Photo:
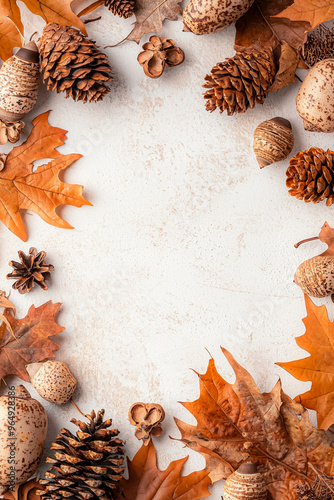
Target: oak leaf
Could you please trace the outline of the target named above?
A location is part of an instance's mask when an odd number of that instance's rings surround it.
[[[181,442],[190,448],[203,454],[206,458],[215,456],[220,461],[216,476],[210,474],[214,481],[227,477],[244,462],[251,461],[257,465],[260,471],[267,471],[269,492],[274,500],[296,500],[296,487],[304,482],[310,482],[314,477],[314,471],[309,467],[309,463],[324,474],[330,474],[334,456],[334,448],[325,432],[314,428],[309,421],[307,410],[300,404],[290,399],[282,390],[279,380],[270,393],[261,393],[250,374],[238,364],[228,351],[222,350],[237,376],[235,383],[231,384],[224,380],[218,373],[213,359],[210,360],[207,372],[203,375],[198,374],[200,385],[200,396],[197,401],[182,404],[197,419],[197,425],[193,426],[175,419],[177,425],[181,433]]]
[[[0,3],[0,16],[6,17],[10,19],[17,27],[19,31],[20,31],[22,35],[24,31],[24,28],[21,19],[21,15],[20,10],[16,2],[16,0],[1,0]]]
[[[137,0],[136,15],[136,22],[134,23],[134,27],[130,33],[125,39],[134,41],[139,44],[140,40],[144,34],[151,33],[156,33],[160,32],[162,28],[162,24],[165,19],[173,20],[177,20],[182,11],[179,4],[182,0]]]
[[[325,305],[317,307],[308,296],[305,295],[305,300],[307,315],[303,320],[306,330],[302,336],[296,338],[296,342],[298,346],[308,352],[310,356],[299,360],[282,363],[276,363],[299,380],[313,382],[310,390],[294,398],[307,408],[317,411],[317,419],[319,428],[324,429],[328,429],[334,422],[334,322],[329,321]]]
[[[162,500],[197,500],[208,497],[210,494],[207,487],[213,484],[209,476],[209,471],[204,470],[194,472],[186,476],[180,476],[184,463],[187,461],[188,457],[171,462],[165,471],[162,471],[157,468],[157,462],[156,451],[151,440],[147,446],[142,445],[131,462],[128,458],[129,479],[122,478],[120,482],[123,492],[123,496],[119,495],[118,500],[124,499],[129,500]]]
[[[310,24],[308,31],[315,29],[320,23],[331,20],[334,16],[334,4],[333,0],[295,0],[293,4],[289,6],[275,16],[278,18],[287,18],[294,22],[305,21]]]
[[[49,301],[35,309],[34,305],[30,307],[27,315],[21,319],[17,319],[6,309],[3,314],[11,327],[11,332],[4,321],[0,327],[0,379],[9,375],[15,375],[28,382],[30,379],[26,369],[26,365],[55,357],[54,352],[61,347],[48,337],[50,337],[58,334],[65,329],[56,323],[55,318],[61,304]]]
[[[57,215],[56,210],[58,206],[66,204],[79,207],[91,204],[82,197],[83,186],[73,185],[62,182],[59,178],[59,173],[82,156],[78,154],[61,155],[55,148],[63,144],[66,138],[65,130],[50,126],[48,122],[48,111],[34,119],[32,131],[26,142],[19,146],[13,148],[6,158],[5,167],[0,173],[0,220],[15,234],[25,241],[27,238],[20,210],[27,209],[34,211],[45,221],[54,226],[64,228],[73,228],[67,222]],[[44,165],[40,166],[34,170],[32,162],[45,158],[53,158],[53,160]]]

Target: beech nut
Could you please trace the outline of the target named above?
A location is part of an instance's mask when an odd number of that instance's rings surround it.
[[[129,414],[129,422],[137,427],[135,434],[138,440],[143,440],[143,445],[148,445],[152,436],[156,437],[160,436],[162,432],[161,423],[165,417],[165,413],[161,405],[157,404],[147,404],[139,402],[134,404],[130,407]]]
[[[280,117],[276,117],[272,119],[262,122],[255,130],[254,135],[253,150],[260,168],[262,168],[269,165],[286,159],[292,150],[294,142],[294,138],[291,127],[291,123],[285,119]]]

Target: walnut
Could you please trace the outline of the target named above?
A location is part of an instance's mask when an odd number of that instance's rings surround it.
[[[137,402],[132,405],[129,411],[129,420],[131,424],[136,426],[135,436],[140,440],[143,440],[143,445],[148,445],[152,436],[156,437],[160,436],[162,432],[161,423],[165,417],[165,413],[161,405],[157,404],[148,404]]]
[[[163,72],[165,65],[171,67],[181,64],[184,60],[184,53],[181,48],[175,46],[174,41],[170,39],[162,38],[155,35],[150,37],[149,42],[145,43],[142,48],[144,49],[138,56],[137,60],[141,66],[143,66],[145,74],[152,78],[159,78]]]

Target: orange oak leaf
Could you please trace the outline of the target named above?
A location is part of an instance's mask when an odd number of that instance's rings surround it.
[[[23,34],[24,30],[23,25],[21,19],[21,15],[19,7],[17,5],[16,0],[1,0],[0,5],[0,16],[3,16],[8,18],[13,21],[13,22],[17,27],[22,34]]]
[[[334,16],[334,4],[333,0],[295,0],[293,4],[283,10],[283,11],[276,15],[277,18],[287,18],[293,21],[307,21],[310,25],[308,31],[315,29],[320,23],[331,20]]]
[[[12,331],[11,333],[4,322],[0,327],[0,379],[9,375],[16,375],[29,383],[30,378],[26,369],[26,365],[55,357],[54,352],[61,347],[49,338],[62,332],[65,328],[56,323],[55,318],[61,304],[49,301],[35,309],[34,305],[30,307],[27,315],[21,319],[17,319],[11,315],[7,308],[3,314],[10,324]]]
[[[310,356],[299,360],[282,363],[275,363],[287,371],[300,381],[312,381],[311,389],[303,394],[296,397],[295,400],[301,403],[307,408],[317,411],[318,426],[322,429],[328,429],[334,422],[334,322],[329,322],[327,311],[325,305],[319,307],[315,305],[309,297],[304,294],[307,314],[303,321],[307,331],[295,340],[298,346],[308,352]]]
[[[152,441],[146,446],[142,445],[131,462],[128,458],[129,478],[120,481],[123,492],[123,496],[119,495],[117,499],[134,500],[165,500],[198,500],[208,497],[210,493],[207,488],[213,483],[209,476],[209,471],[204,470],[194,472],[186,476],[180,476],[184,463],[187,461],[188,457],[171,462],[166,470],[162,471],[157,468],[157,461],[156,452]]]
[[[222,350],[237,376],[235,383],[231,384],[224,380],[218,373],[213,359],[211,359],[206,373],[202,375],[198,374],[200,385],[200,397],[196,401],[182,404],[197,419],[197,425],[193,426],[175,419],[177,425],[181,433],[181,442],[190,448],[203,454],[207,460],[214,455],[220,462],[216,476],[210,474],[214,481],[227,477],[244,462],[251,461],[256,464],[260,471],[267,471],[269,492],[274,500],[296,500],[296,485],[314,480],[314,472],[309,463],[325,474],[330,474],[334,456],[334,448],[329,438],[324,431],[314,428],[309,421],[307,410],[300,404],[290,399],[283,391],[279,380],[270,393],[261,393],[250,374],[238,363],[228,351]]]
[[[27,240],[25,228],[19,210],[26,209],[34,211],[45,221],[52,225],[62,228],[73,228],[67,222],[57,215],[56,210],[58,206],[66,204],[79,207],[91,204],[82,197],[83,186],[63,183],[59,178],[59,173],[82,156],[78,154],[61,155],[55,148],[63,144],[66,138],[66,130],[50,126],[48,122],[48,111],[34,119],[32,132],[25,143],[18,147],[14,147],[7,157],[4,168],[0,173],[0,220],[15,234],[25,241]],[[53,158],[53,160],[44,165],[40,166],[34,170],[32,162],[45,158]]]
[[[0,17],[0,58],[4,61],[11,57],[14,47],[23,47],[23,38],[19,31],[17,27],[9,18],[5,17]]]
[[[182,13],[180,5],[181,0],[137,0],[136,15],[136,21],[132,30],[125,40],[132,40],[139,44],[141,38],[144,34],[151,33],[159,33],[162,28],[162,24],[165,19],[173,20],[177,20]]]

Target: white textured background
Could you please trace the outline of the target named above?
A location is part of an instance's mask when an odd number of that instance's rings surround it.
[[[75,399],[84,412],[104,407],[126,441],[126,452],[131,458],[140,446],[127,419],[128,408],[136,401],[157,402],[165,407],[164,436],[156,441],[160,467],[165,468],[170,461],[188,454],[177,441],[171,441],[168,436],[179,437],[173,415],[192,423],[192,416],[177,402],[198,398],[198,380],[190,368],[204,373],[209,357],[206,348],[213,354],[222,375],[233,381],[232,374],[220,351],[220,345],[229,349],[241,364],[250,371],[261,389],[268,392],[281,376],[284,390],[292,397],[308,389],[309,384],[301,384],[273,363],[305,357],[293,339],[304,332],[303,320],[305,309],[302,293],[292,280],[297,264],[325,249],[321,242],[313,242],[296,250],[293,245],[301,239],[317,235],[324,221],[334,224],[333,209],[321,204],[307,204],[289,196],[285,183],[286,161],[260,170],[252,151],[253,130],[264,120],[280,115],[291,121],[295,138],[294,153],[312,146],[333,148],[332,135],[306,133],[294,108],[299,82],[269,96],[263,105],[242,115],[231,117],[205,111],[202,86],[204,77],[214,64],[233,54],[234,28],[212,35],[200,37],[182,32],[182,21],[164,23],[162,35],[173,38],[185,51],[186,59],[181,66],[169,69],[157,80],[147,79],[136,59],[140,49],[133,41],[107,50],[115,78],[110,93],[102,103],[83,105],[41,88],[38,104],[26,121],[51,108],[50,124],[68,129],[68,140],[61,152],[80,152],[85,156],[67,170],[64,180],[85,185],[84,195],[95,207],[64,207],[60,212],[76,229],[64,230],[49,226],[35,214],[27,213],[24,217],[30,239],[24,244],[1,224],[0,233],[2,289],[9,291],[11,283],[4,278],[10,270],[8,261],[15,258],[19,249],[28,252],[30,245],[48,251],[47,260],[55,265],[49,291],[36,290],[22,297],[14,290],[11,296],[21,318],[32,304],[39,305],[49,300],[64,303],[57,321],[67,329],[58,338],[62,346],[56,357],[67,363],[80,383]],[[117,42],[128,33],[132,20],[120,20],[101,7],[102,20],[87,26],[89,34],[101,47]],[[58,408],[44,402],[50,419],[48,445],[75,413],[71,405]],[[41,32],[44,23],[25,11],[26,39],[37,29]],[[202,468],[205,460],[191,451],[186,471]],[[221,500],[222,482],[212,488],[212,500]],[[332,318],[334,307],[329,301],[321,301],[328,305]],[[306,72],[298,70],[302,79]]]

